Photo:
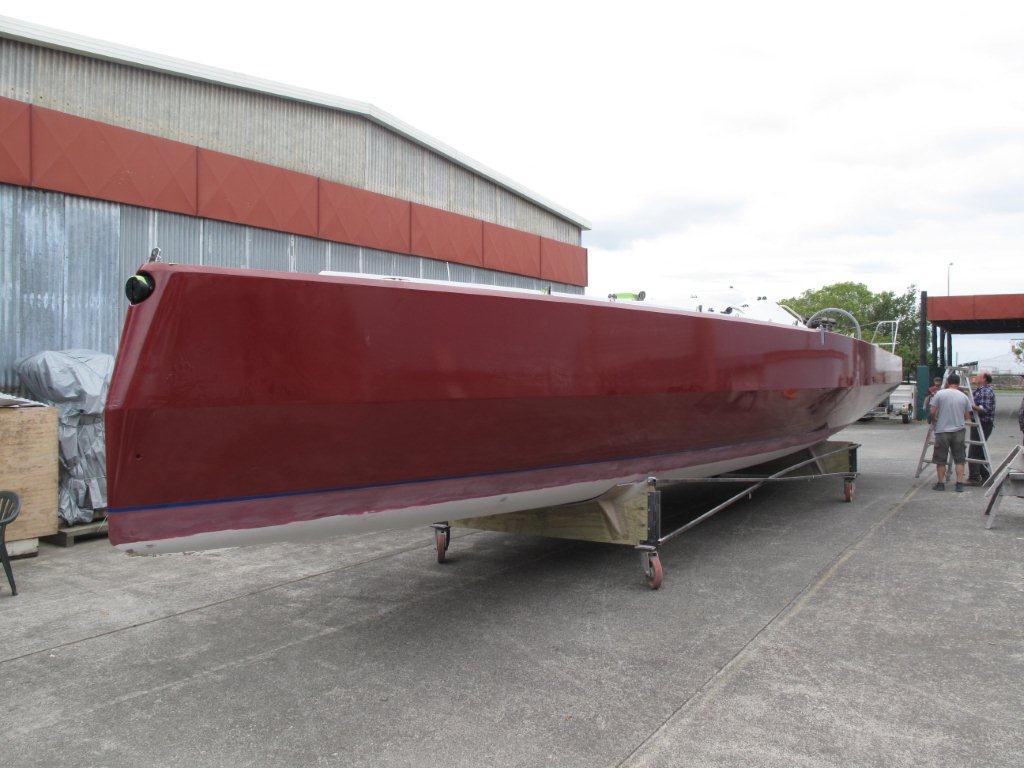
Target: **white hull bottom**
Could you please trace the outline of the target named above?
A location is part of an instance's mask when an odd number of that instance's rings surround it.
[[[291,541],[305,542],[343,535],[379,530],[407,528],[439,522],[494,515],[581,502],[597,498],[617,486],[645,481],[647,473],[548,487],[511,493],[356,514],[344,514],[265,527],[212,531],[175,538],[118,544],[117,548],[132,554],[154,554],[203,550]],[[713,476],[753,466],[791,454],[820,442],[822,438],[817,436],[811,440],[768,452],[675,469],[659,469],[655,474],[660,484],[670,484],[675,480]]]

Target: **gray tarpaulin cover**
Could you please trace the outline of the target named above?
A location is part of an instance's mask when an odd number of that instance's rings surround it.
[[[115,359],[110,355],[90,350],[76,349],[60,351],[45,351],[17,361],[16,369],[23,385],[34,398],[59,409],[59,435],[60,473],[59,514],[67,524],[92,521],[95,510],[107,508],[103,410]]]

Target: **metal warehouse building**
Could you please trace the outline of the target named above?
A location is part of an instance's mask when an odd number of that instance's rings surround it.
[[[0,389],[17,389],[14,361],[40,350],[83,347],[114,353],[126,303],[120,286],[157,245],[167,261],[316,273],[328,269],[581,293],[587,281],[587,253],[579,244],[588,222],[372,106],[213,69],[0,17]]]

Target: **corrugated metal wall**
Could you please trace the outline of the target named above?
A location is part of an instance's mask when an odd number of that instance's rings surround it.
[[[365,118],[336,110],[250,92],[0,39],[0,95],[313,175],[516,228],[576,245],[581,243],[581,228]]]
[[[42,350],[83,347],[115,353],[126,302],[121,285],[158,245],[170,262],[316,273],[326,269],[536,289],[551,285],[555,291],[583,294],[582,288],[474,267],[319,240],[238,225],[37,190],[0,184],[0,390],[17,391],[18,382],[12,366],[17,359]]]

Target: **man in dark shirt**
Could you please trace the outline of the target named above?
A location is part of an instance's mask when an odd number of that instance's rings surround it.
[[[1023,398],[1018,413],[1018,421],[1020,429],[1024,433],[1024,399]],[[1024,435],[1022,433],[1022,443],[1024,443]]]
[[[987,441],[993,429],[996,403],[991,374],[986,372],[979,375],[978,379],[979,387],[973,392],[975,417],[979,423],[985,439]],[[970,481],[976,483],[983,483],[988,477],[990,473],[988,468],[983,464],[969,462]],[[973,459],[984,460],[984,453],[981,445],[971,445],[969,457]],[[980,441],[976,426],[971,428],[971,441]]]

